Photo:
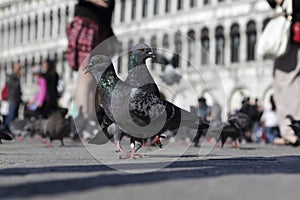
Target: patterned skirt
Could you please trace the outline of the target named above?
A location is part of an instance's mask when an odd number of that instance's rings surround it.
[[[113,35],[112,29],[110,27],[102,26],[95,21],[85,17],[78,16],[74,16],[73,20],[67,27],[67,34],[68,44],[66,58],[70,66],[73,70],[77,71],[83,62],[89,55],[90,52],[100,43],[106,39]]]

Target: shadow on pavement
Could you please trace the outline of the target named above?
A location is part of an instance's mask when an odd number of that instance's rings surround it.
[[[91,176],[58,180],[47,180],[0,187],[0,198],[18,198],[31,197],[37,195],[56,195],[71,192],[81,192],[93,189],[111,186],[135,185],[160,182],[182,180],[187,180],[234,175],[285,174],[300,174],[300,156],[282,156],[280,157],[247,157],[219,159],[214,159],[186,161],[179,161],[172,163],[163,170],[147,173],[132,174],[126,173],[120,173]],[[97,172],[111,171],[114,172],[115,170],[104,165],[92,165],[84,166],[58,166],[38,168],[9,168],[0,170],[0,176],[28,175],[33,174],[58,173]],[[126,169],[143,169],[155,167],[159,163],[153,163],[135,164],[123,164],[117,166]]]

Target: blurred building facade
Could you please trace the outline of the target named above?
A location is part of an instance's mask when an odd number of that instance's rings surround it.
[[[206,96],[211,102],[215,98],[224,103],[225,111],[236,109],[240,106],[240,101],[243,96],[257,97],[263,100],[267,98],[272,89],[272,61],[258,58],[255,50],[257,41],[268,19],[272,16],[272,12],[266,2],[261,0],[116,0],[116,4],[113,19],[114,34],[121,35],[119,39],[124,51],[130,49],[134,44],[143,41],[158,49],[167,49],[181,55],[178,70],[194,89],[193,95],[200,96]],[[51,58],[57,60],[57,70],[64,78],[67,88],[62,102],[66,106],[71,96],[73,83],[76,78],[76,73],[72,72],[65,59],[65,54],[67,43],[65,30],[67,23],[71,21],[74,13],[75,0],[0,0],[0,84],[2,88],[5,78],[5,73],[9,72],[14,62],[21,62],[25,67],[25,74],[22,78],[25,99],[32,94],[30,87],[33,82],[30,72],[30,66],[46,58]],[[188,107],[188,105],[196,104],[195,99],[189,98],[191,90],[185,90],[185,86],[172,85],[168,88],[173,91],[169,94],[163,86],[161,90],[166,93],[168,99],[174,100],[176,96],[181,96],[185,100],[183,107]],[[126,71],[127,58],[117,59],[118,72],[123,75]],[[152,70],[156,80],[161,69],[154,66]],[[203,84],[195,74],[195,69],[206,79]],[[212,90],[219,90],[211,97],[206,85],[212,86]],[[217,83],[214,87],[217,78],[222,84],[222,90]],[[217,95],[224,92],[225,96]]]

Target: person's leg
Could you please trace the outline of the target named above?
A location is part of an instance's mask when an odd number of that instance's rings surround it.
[[[282,137],[291,143],[295,143],[298,139],[291,128],[289,127],[290,121],[285,117],[289,114],[292,115],[295,119],[300,119],[300,92],[299,94],[300,88],[300,53],[299,49],[295,55],[296,57],[297,55],[298,63],[294,64],[297,66],[291,71],[286,72],[279,69],[275,69],[274,84],[274,92],[275,102],[277,106],[277,110],[279,123],[280,133]],[[290,58],[291,62],[296,59]],[[286,65],[292,65],[287,62]],[[283,66],[287,68],[289,66]]]
[[[14,120],[15,114],[16,106],[12,105],[9,105],[9,112],[5,119],[4,123],[4,127],[7,129],[9,129],[9,127],[10,123]]]
[[[84,74],[84,73],[81,67],[78,71],[77,87],[76,88],[75,95],[76,105],[79,110],[80,105],[81,107],[82,105],[82,110],[85,115],[94,116],[95,114],[95,106],[94,108],[95,102],[95,93],[96,85],[95,81],[93,77],[90,73]]]
[[[265,129],[264,130],[267,141],[267,143],[273,143],[275,137],[274,136],[272,131],[273,131],[271,127],[265,127]]]

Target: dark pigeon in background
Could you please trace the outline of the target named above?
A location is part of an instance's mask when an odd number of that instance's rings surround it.
[[[176,55],[170,52],[164,52],[163,55],[161,55],[163,59],[163,62],[161,63],[163,66],[163,72],[161,76],[160,74],[160,77],[164,83],[165,82],[168,85],[172,85],[176,83],[179,83],[182,77],[181,75],[177,73],[175,69],[176,67],[174,60],[174,58]],[[178,66],[178,63],[177,64]]]
[[[61,146],[64,146],[63,138],[65,137],[69,137],[70,132],[70,128],[71,118],[66,118],[66,114],[68,113],[68,109],[63,108],[59,108],[58,110],[53,112],[49,117],[48,119],[38,119],[32,122],[25,127],[25,130],[29,132],[30,136],[32,137],[37,134],[41,136],[43,138],[49,138],[50,142],[48,143],[48,147],[52,147],[52,141],[55,140],[60,140],[61,142]]]

